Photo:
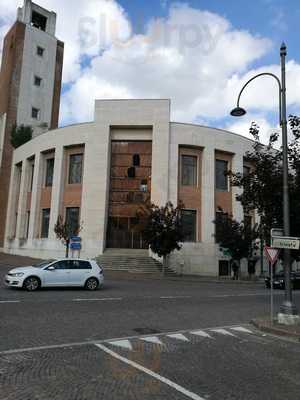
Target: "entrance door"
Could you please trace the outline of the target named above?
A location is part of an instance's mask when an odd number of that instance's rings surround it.
[[[107,233],[107,238],[106,242],[108,248],[115,248],[138,249],[146,249],[149,247],[143,237],[143,233],[142,228],[137,218],[123,217],[109,217]]]

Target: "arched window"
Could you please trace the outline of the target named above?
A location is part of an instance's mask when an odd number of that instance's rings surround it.
[[[134,154],[133,157],[133,166],[140,166],[140,158],[139,154]]]

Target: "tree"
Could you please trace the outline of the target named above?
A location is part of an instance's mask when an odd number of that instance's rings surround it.
[[[70,243],[72,236],[77,235],[78,235],[81,230],[82,230],[82,226],[81,225],[72,223],[73,222],[63,221],[62,215],[59,215],[56,223],[54,229],[56,236],[59,240],[61,240],[66,247],[66,258],[68,258],[69,254],[69,249]]]
[[[183,234],[181,222],[181,210],[184,205],[180,204],[175,208],[171,202],[167,202],[165,206],[160,207],[153,204],[150,204],[143,213],[146,217],[145,222],[144,233],[146,240],[152,251],[160,257],[163,257],[163,275],[167,274],[166,273],[168,256],[175,250],[180,250],[183,239]]]
[[[283,151],[281,146],[278,150],[274,147],[278,143],[279,135],[277,132],[270,135],[269,143],[266,147],[259,142],[259,128],[257,124],[253,122],[250,129],[250,132],[254,138],[253,150],[246,154],[247,161],[253,166],[249,174],[245,175],[231,171],[230,176],[232,185],[243,189],[242,193],[236,197],[241,203],[247,213],[255,209],[260,217],[263,239],[270,245],[270,230],[273,228],[283,228],[283,195],[282,191],[283,179],[282,163],[283,157]],[[295,116],[289,116],[289,123],[291,130],[291,138],[289,142],[288,159],[289,157],[289,181],[290,203],[290,214],[291,236],[300,236],[300,215],[299,211],[300,197],[300,118]],[[299,252],[293,251],[292,255],[295,259],[299,256]]]
[[[233,219],[233,217],[219,208],[217,214],[217,218],[214,222],[216,225],[216,241],[219,245],[221,249],[223,248],[228,250],[233,260],[240,262],[242,258],[247,258],[248,261],[251,256],[252,259],[252,249],[253,241],[257,235],[256,229],[251,227],[243,221],[239,222]]]
[[[12,129],[11,134],[11,143],[14,148],[17,148],[24,144],[32,139],[33,130],[31,126],[27,126],[21,125],[19,127],[15,125]]]

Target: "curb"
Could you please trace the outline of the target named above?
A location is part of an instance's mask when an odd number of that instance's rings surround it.
[[[268,322],[263,320],[257,320],[253,319],[255,320],[251,320],[251,324],[255,326],[258,330],[268,333],[270,333],[274,335],[288,337],[296,339],[300,342],[300,330],[299,328],[299,332],[297,332],[285,329],[284,325],[280,326],[276,325],[271,326],[269,321],[268,319]]]

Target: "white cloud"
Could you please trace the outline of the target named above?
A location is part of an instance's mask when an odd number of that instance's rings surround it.
[[[251,69],[252,62],[260,59],[271,49],[272,43],[268,40],[244,30],[235,29],[227,19],[217,14],[192,8],[186,4],[177,3],[170,6],[168,14],[165,18],[153,18],[145,27],[144,34],[135,34],[132,30],[132,25],[124,9],[114,0],[75,0],[71,1],[53,0],[37,0],[40,5],[57,12],[57,36],[65,42],[64,82],[69,84],[62,98],[61,121],[65,123],[83,121],[93,119],[94,98],[172,98],[172,119],[180,121],[213,120],[229,115],[230,110],[236,103],[238,93],[244,83],[255,74],[264,71],[280,74],[279,65],[272,65],[257,69]],[[245,91],[241,104],[249,109],[250,117],[258,117],[258,123],[267,131],[270,127],[266,113],[278,110],[278,94],[275,81],[267,77],[253,82]],[[287,65],[288,105],[300,107],[300,65],[290,60]],[[0,38],[15,19],[17,5],[22,5],[22,0],[0,0]],[[232,124],[230,128],[248,134],[249,126],[252,119],[248,118]]]
[[[263,115],[257,114],[249,114],[242,118],[236,119],[231,123],[226,124],[225,129],[230,131],[247,137],[253,140],[252,136],[249,132],[249,130],[253,121],[259,126],[260,141],[265,144],[268,144],[269,140],[270,134],[276,132],[280,132],[280,126],[273,126],[269,122]]]

